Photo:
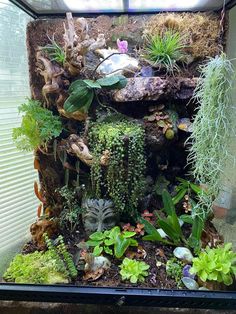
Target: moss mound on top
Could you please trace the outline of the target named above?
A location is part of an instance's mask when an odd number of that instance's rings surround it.
[[[214,13],[164,13],[162,14],[158,14],[151,17],[145,26],[144,35],[154,35],[158,34],[163,35],[166,31],[170,30],[177,31],[185,38],[185,43],[188,47],[185,49],[187,53],[191,55],[195,59],[203,59],[207,57],[212,57],[216,56],[219,52],[219,40],[220,30],[219,15]]]

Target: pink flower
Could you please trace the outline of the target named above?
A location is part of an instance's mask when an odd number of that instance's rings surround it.
[[[121,42],[118,38],[117,40],[117,44],[118,50],[120,53],[127,53],[128,51],[128,42],[124,40],[121,40]]]

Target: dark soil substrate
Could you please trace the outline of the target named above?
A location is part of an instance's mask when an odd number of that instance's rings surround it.
[[[80,279],[76,281],[76,285],[92,286],[96,286],[129,287],[148,288],[167,289],[177,289],[177,285],[175,281],[167,276],[165,269],[165,265],[168,259],[173,256],[172,252],[173,250],[171,247],[154,244],[155,243],[145,241],[145,242],[140,241],[139,243],[143,248],[146,251],[147,255],[145,259],[139,259],[145,262],[150,266],[149,271],[148,269],[149,274],[143,283],[132,284],[126,280],[126,282],[122,281],[119,272],[120,269],[119,266],[123,260],[110,259],[112,264],[110,269],[107,270],[104,275],[97,280],[93,282],[89,282],[83,281],[81,275],[77,278]],[[163,264],[158,267],[156,266],[157,262],[161,262]],[[159,255],[164,252],[164,257]]]

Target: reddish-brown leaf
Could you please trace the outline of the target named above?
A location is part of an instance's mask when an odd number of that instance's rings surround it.
[[[34,191],[36,196],[43,204],[47,202],[46,201],[45,198],[44,198],[39,190],[37,181],[35,181],[34,184]]]
[[[37,209],[37,217],[40,218],[41,217],[42,209],[42,204],[40,204]]]

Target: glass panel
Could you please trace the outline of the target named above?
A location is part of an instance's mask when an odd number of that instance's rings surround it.
[[[218,9],[222,7],[223,1],[221,0],[183,0],[179,1],[173,0],[158,1],[148,0],[145,1],[141,0],[129,0],[129,10],[134,11],[142,11],[140,12],[149,11],[172,11],[205,10],[214,10]],[[225,1],[228,2],[230,1]]]
[[[41,0],[37,1],[33,0],[23,0],[23,2],[30,6],[32,10],[38,13],[64,13],[68,11],[85,13],[117,12],[134,12],[157,11],[183,11],[212,10],[216,10],[221,8],[224,2],[223,0],[167,0],[163,1],[143,0],[109,0],[111,1],[103,0],[63,0],[57,0],[53,1],[45,0]],[[231,0],[226,0],[225,2],[226,4]],[[127,2],[127,8],[125,5]]]
[[[23,154],[16,149],[12,141],[12,128],[19,126],[21,119],[18,113],[18,105],[25,101],[25,96],[29,95],[27,56],[25,41],[26,41],[26,25],[31,19],[28,15],[7,0],[0,0],[0,38],[1,42],[0,51],[0,197],[1,201],[0,206],[0,236],[1,240],[0,251],[0,275],[4,268],[9,262],[21,245],[27,238],[27,230],[29,226],[34,220],[38,203],[34,195],[33,186],[34,181],[37,175],[32,166],[33,162],[33,157],[32,153]]]

